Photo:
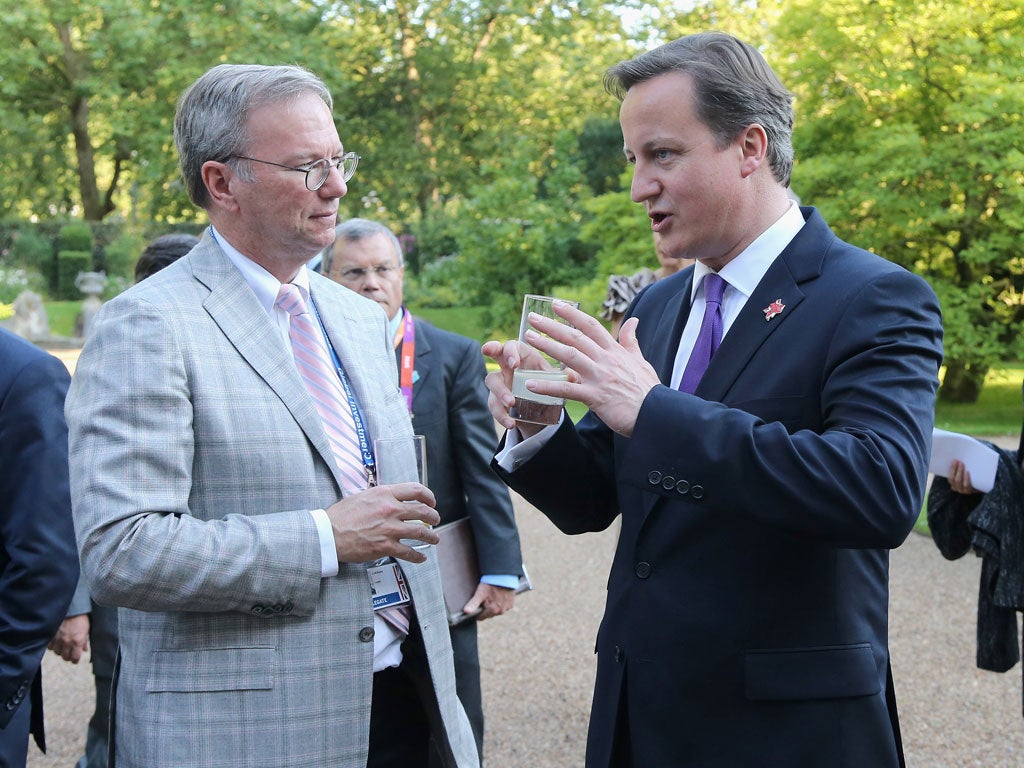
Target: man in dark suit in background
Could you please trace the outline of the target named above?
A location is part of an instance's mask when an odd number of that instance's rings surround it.
[[[681,38],[610,69],[605,82],[620,99],[625,156],[634,167],[631,196],[644,207],[667,252],[698,263],[649,287],[632,302],[617,342],[596,319],[565,305],[555,308],[576,330],[539,317],[532,325],[553,338],[532,340],[571,368],[569,382],[528,382],[529,390],[583,401],[591,410],[575,427],[568,418],[545,429],[510,419],[512,373],[526,355],[516,342],[490,342],[483,348],[502,368],[488,375],[491,411],[508,430],[498,461],[508,482],[568,533],[602,530],[621,515],[621,529],[597,642],[598,666],[586,761],[587,768],[637,766],[893,768],[903,762],[887,646],[888,554],[905,540],[919,514],[927,473],[942,333],[938,302],[925,280],[837,238],[814,207],[800,207],[786,195],[792,167],[792,97],[756,49],[725,34],[705,33]]]
[[[451,627],[457,691],[469,718],[482,756],[483,718],[476,622],[511,611],[523,562],[509,491],[489,467],[497,441],[493,420],[486,406],[485,364],[476,341],[435,327],[413,316],[403,306],[404,261],[402,248],[393,232],[382,224],[364,219],[351,219],[337,226],[335,243],[324,251],[320,271],[346,287],[378,302],[390,320],[403,392],[412,414],[414,432],[426,436],[428,485],[435,494],[442,525],[469,516],[483,575],[480,585],[463,611],[476,617]]]
[[[41,670],[40,664],[47,645],[64,616],[78,577],[78,562],[69,491],[68,439],[63,407],[71,376],[62,362],[8,331],[0,328],[0,768],[12,768],[26,764],[29,732],[45,753]]]

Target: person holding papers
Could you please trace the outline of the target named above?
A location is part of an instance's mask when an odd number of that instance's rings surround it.
[[[1016,612],[1024,609],[1024,505],[1024,471],[1021,460],[1024,455],[1024,428],[1022,440],[1016,452],[983,443],[998,454],[995,476],[989,491],[983,492],[975,486],[989,487],[988,477],[983,482],[972,478],[966,458],[954,458],[950,461],[947,478],[937,472],[928,495],[927,516],[933,539],[944,557],[953,561],[973,550],[982,557],[978,609],[978,630],[977,667],[1002,673],[1013,667],[1020,658]]]

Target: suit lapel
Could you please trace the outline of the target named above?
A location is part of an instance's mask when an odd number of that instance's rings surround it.
[[[211,291],[203,305],[211,318],[242,357],[280,398],[317,451],[332,470],[340,488],[341,478],[319,414],[307,392],[284,340],[246,281],[208,234],[204,238],[202,251],[193,266],[193,275]]]
[[[695,393],[704,399],[718,401],[724,400],[733,384],[744,371],[753,356],[771,335],[783,327],[806,295],[800,286],[820,275],[822,261],[830,239],[834,237],[816,210],[797,235],[775,260],[756,287],[719,347]]]
[[[355,297],[350,300],[332,295],[330,300],[318,300],[321,294],[316,285],[317,281],[311,274],[310,286],[311,296],[319,312],[326,331],[351,385],[367,430],[368,441],[393,433],[394,429],[389,427],[398,418],[389,406],[401,399],[398,395],[397,372],[387,336],[387,322],[382,312],[379,323],[353,311],[349,301],[366,301]],[[388,398],[382,387],[394,387],[393,398]]]
[[[696,395],[708,400],[722,400],[762,344],[786,322],[795,308],[803,300],[804,295],[783,261],[778,258],[759,283],[729,330],[695,391]],[[783,307],[780,312],[766,311],[770,307],[774,310]]]
[[[646,358],[658,372],[662,383],[669,386],[682,331],[687,321],[690,310],[690,297],[692,289],[692,269],[688,269],[683,274],[666,278],[663,282],[667,288],[670,280],[679,283],[672,290],[658,317],[641,317],[639,331]],[[650,324],[650,329],[642,328],[646,324]]]

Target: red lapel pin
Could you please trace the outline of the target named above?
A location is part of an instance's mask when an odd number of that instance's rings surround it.
[[[786,306],[782,302],[781,298],[778,298],[762,311],[764,312],[766,321],[769,321],[776,316],[782,313]]]

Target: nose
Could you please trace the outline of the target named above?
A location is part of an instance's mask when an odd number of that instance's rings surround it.
[[[375,268],[369,268],[363,278],[363,292],[374,292],[381,288],[381,279]]]
[[[327,178],[318,191],[321,196],[333,199],[343,197],[347,194],[348,188],[340,169],[331,167]]]
[[[630,191],[631,200],[636,203],[641,203],[657,195],[660,188],[654,177],[638,164],[634,168]]]

